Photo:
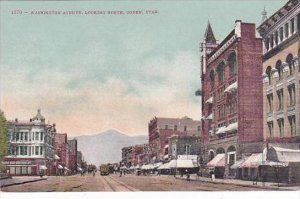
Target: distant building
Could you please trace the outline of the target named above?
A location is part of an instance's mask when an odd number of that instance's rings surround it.
[[[148,125],[149,147],[150,152],[151,150],[151,156],[152,160],[150,161],[160,161],[165,159],[166,158],[165,153],[165,148],[167,144],[168,146],[168,138],[174,135],[195,135],[200,136],[201,126],[201,125],[200,121],[196,121],[192,119],[187,117],[179,118],[164,118],[156,117],[150,121]]]
[[[200,137],[198,136],[180,136],[176,135],[169,138],[169,142],[168,147],[166,153],[169,157],[169,159],[177,159],[178,155],[195,155],[200,156]]]
[[[81,168],[82,166],[83,160],[83,156],[81,151],[77,151],[77,169],[78,167]]]
[[[234,27],[222,42],[218,44],[213,32],[210,23],[208,23],[203,42],[201,44],[201,70],[202,68],[201,83],[202,89],[196,93],[202,94],[202,112],[203,120],[201,141],[202,139],[202,160],[207,163],[219,154],[224,154],[225,159],[222,172],[227,176],[232,174],[230,167],[238,160],[253,153],[258,153],[263,151],[263,112],[262,87],[261,74],[262,60],[261,56],[262,52],[262,40],[256,36],[255,24],[247,23],[237,20],[234,25]]]
[[[54,123],[53,125],[46,124],[45,119],[41,114],[41,110],[38,110],[37,115],[28,121],[20,121],[17,119],[8,122],[9,142],[9,148],[8,155],[4,159],[4,164],[9,171],[11,175],[39,175],[40,171],[42,171],[49,176],[53,170],[53,167],[55,167],[55,150],[53,146],[53,139],[56,133],[55,127]]]
[[[129,146],[127,147],[123,147],[122,150],[122,161],[125,166],[130,167],[133,165],[132,162],[132,152],[133,146]]]
[[[143,144],[139,144],[141,145],[136,145],[132,147],[131,158],[132,161],[132,165],[136,166],[137,165],[142,165],[143,163],[144,162],[140,159],[142,158],[140,158],[144,151],[144,147]]]
[[[69,168],[71,171],[72,172],[77,172],[77,140],[75,139],[71,139],[73,140],[67,140],[68,146],[69,151],[68,149],[69,164]]]
[[[58,173],[59,169],[63,169],[65,167],[69,168],[69,156],[68,152],[69,150],[67,140],[67,135],[66,133],[62,134],[60,133],[56,133],[54,137],[54,141],[53,144],[55,151],[56,155],[58,156],[58,160],[56,162],[56,173]]]

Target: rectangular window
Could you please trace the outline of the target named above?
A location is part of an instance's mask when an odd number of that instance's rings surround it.
[[[295,26],[294,22],[294,18],[292,18],[290,22],[291,24],[291,34],[293,34],[295,29],[294,28],[294,24]]]
[[[28,132],[25,132],[25,141],[28,141]]]
[[[40,147],[40,155],[43,155],[43,147]]]
[[[187,126],[184,126],[184,131],[187,131]]]
[[[283,108],[284,103],[283,98],[283,89],[281,89],[277,91],[278,101],[278,110],[282,110]]]
[[[269,137],[273,137],[274,136],[273,129],[274,129],[273,126],[273,122],[268,122],[268,123]]]
[[[10,167],[10,174],[15,174],[15,167]]]
[[[28,167],[28,174],[32,174],[32,170],[31,167]]]
[[[20,167],[17,166],[16,169],[16,174],[20,174]]]
[[[27,174],[27,167],[20,167],[22,168],[21,171],[22,169],[22,174]]]
[[[167,130],[168,129],[168,125],[165,125],[165,129]]]
[[[269,49],[269,38],[266,38],[264,41],[265,47],[268,51]]]
[[[36,140],[34,139],[35,137],[35,132],[32,132],[32,141]]]
[[[39,147],[37,146],[35,146],[35,155],[39,155]]]
[[[282,26],[279,30],[279,33],[280,41],[283,41],[283,28]]]
[[[177,131],[177,125],[174,126],[174,131]]]
[[[295,84],[293,84],[288,87],[288,88],[290,95],[290,105],[293,106],[296,104],[296,97],[295,88]]]
[[[274,37],[272,33],[270,37],[270,43],[272,49],[274,45]]]
[[[201,131],[201,126],[198,126],[197,129],[199,131]]]
[[[37,140],[38,142],[39,138],[39,132],[35,132],[35,140]]]
[[[289,24],[287,22],[285,25],[285,37],[288,38],[289,34]]]
[[[45,133],[41,132],[41,141],[45,140],[44,139],[44,134]]]
[[[273,94],[269,94],[267,95],[268,105],[268,112],[271,113],[273,112]]]
[[[25,133],[21,132],[20,140],[23,141],[23,134]]]
[[[289,117],[288,116],[290,127],[291,136],[295,136],[296,134],[296,129],[295,116],[294,115]]]
[[[280,137],[283,137],[284,135],[284,120],[283,119],[279,119],[278,121],[277,119],[279,132]]]
[[[188,145],[185,145],[185,155],[190,155],[190,147],[192,146]]]
[[[275,39],[275,44],[278,45],[278,31],[275,31],[275,37],[274,35]]]

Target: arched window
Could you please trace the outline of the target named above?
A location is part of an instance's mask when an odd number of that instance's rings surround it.
[[[225,152],[224,148],[218,148],[216,152],[218,154],[225,154]]]
[[[225,66],[224,62],[222,62],[218,65],[217,69],[218,77],[220,82],[223,82],[224,80],[224,66]]]
[[[293,60],[293,55],[292,54],[288,54],[288,56],[286,58],[286,63],[288,64],[290,71],[290,75],[292,75],[293,74],[295,70],[295,66]]]
[[[276,69],[278,70],[279,80],[282,79],[283,73],[283,69],[281,60],[278,60],[276,63]]]
[[[234,146],[230,146],[229,148],[228,146],[227,152],[228,158],[228,162],[230,166],[234,164],[236,160],[236,148]]]
[[[227,62],[228,60],[230,71],[230,75],[235,75],[237,72],[236,56],[236,55],[235,51],[234,53],[233,51],[229,56]]]
[[[271,82],[272,78],[271,79],[272,75],[272,70],[271,66],[268,66],[266,70],[266,73],[268,77],[269,81],[269,85],[271,85],[272,81]]]

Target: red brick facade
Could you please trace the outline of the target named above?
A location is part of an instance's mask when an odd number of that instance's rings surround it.
[[[202,138],[203,146],[202,155],[205,162],[207,162],[218,153],[226,153],[226,161],[231,158],[231,165],[244,154],[248,154],[262,151],[263,133],[263,117],[262,84],[261,78],[262,70],[262,40],[256,37],[255,24],[244,23],[237,21],[235,25],[235,29],[211,52],[206,54],[205,44],[202,50],[202,60],[205,56],[206,61],[202,63],[202,114],[203,118],[202,129]],[[229,128],[229,125],[236,126],[235,128]],[[229,158],[228,152],[234,155]]]

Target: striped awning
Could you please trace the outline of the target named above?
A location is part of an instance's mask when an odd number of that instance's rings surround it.
[[[217,154],[211,161],[207,163],[207,166],[210,167],[225,167],[225,154]]]

